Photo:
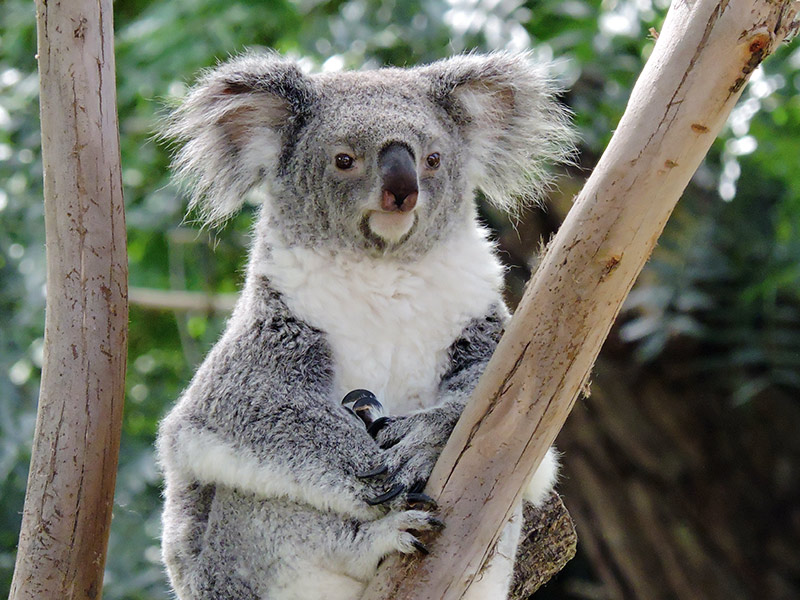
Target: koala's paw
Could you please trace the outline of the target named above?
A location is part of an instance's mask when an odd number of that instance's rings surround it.
[[[376,421],[370,428],[370,433],[382,449],[389,449],[401,444],[412,445],[430,445],[441,449],[447,441],[458,418],[458,413],[444,408],[437,408],[401,417],[385,417]]]
[[[403,512],[392,513],[376,521],[371,524],[371,533],[375,535],[375,540],[381,540],[383,547],[376,549],[384,555],[390,552],[397,551],[407,555],[417,552],[427,554],[429,549],[418,539],[416,534],[427,531],[439,531],[444,528],[444,523],[430,512],[419,510],[408,510]]]
[[[428,413],[419,413],[408,417],[388,418],[383,421],[381,429],[376,432],[376,440],[382,449],[381,458],[382,462],[374,469],[362,475],[382,485],[383,492],[366,500],[373,505],[379,504],[386,506],[393,510],[403,510],[407,508],[435,508],[435,502],[422,492],[449,433],[449,428],[435,415]]]
[[[418,537],[424,532],[438,532],[445,526],[433,513],[421,510],[407,510],[398,512],[391,512],[375,520],[355,522],[353,533],[342,542],[352,542],[352,551],[343,565],[354,578],[365,581],[374,576],[375,570],[386,556],[396,552],[404,554],[428,554],[428,549]]]
[[[410,464],[402,465],[408,469],[391,470],[385,463],[375,469],[359,474],[361,480],[370,480],[367,488],[369,492],[364,498],[365,503],[373,507],[382,507],[391,511],[404,511],[410,509],[435,510],[439,507],[433,499],[422,492],[436,458],[435,454],[430,460],[419,456]],[[417,468],[417,462],[427,461],[421,468]]]

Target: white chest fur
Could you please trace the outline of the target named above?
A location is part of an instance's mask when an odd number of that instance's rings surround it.
[[[273,245],[269,263],[256,266],[259,274],[266,275],[283,295],[290,310],[305,321],[326,332],[336,363],[336,398],[340,399],[350,390],[360,388],[372,390],[390,414],[402,414],[434,404],[436,389],[446,367],[448,348],[470,320],[483,315],[501,297],[502,269],[483,230],[475,227],[466,230],[417,261],[402,262],[384,258],[337,254]]]

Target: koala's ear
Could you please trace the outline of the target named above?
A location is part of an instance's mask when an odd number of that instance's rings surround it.
[[[548,187],[547,163],[567,161],[574,151],[572,131],[569,124],[569,112],[554,100],[558,90],[546,73],[547,65],[535,65],[528,54],[498,52],[486,55],[463,55],[437,62],[422,69],[431,82],[431,94],[434,100],[443,107],[458,125],[466,138],[470,159],[468,171],[476,178],[471,182],[481,189],[492,203],[506,210],[512,210],[522,202],[536,202]]]
[[[292,62],[270,53],[248,53],[220,65],[204,74],[182,104],[169,116],[162,135],[183,144],[174,157],[172,165],[179,181],[191,192],[190,208],[196,208],[208,223],[217,224],[237,211],[241,206],[247,193],[277,168],[284,141],[307,117],[315,95],[311,80]]]

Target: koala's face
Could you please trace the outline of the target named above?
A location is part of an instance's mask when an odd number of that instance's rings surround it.
[[[452,230],[455,223],[462,223],[472,209],[471,191],[463,175],[465,138],[446,111],[427,96],[426,89],[404,70],[318,76],[318,97],[306,122],[284,154],[284,161],[269,184],[276,217],[288,226],[295,239],[307,244],[362,250],[372,254],[414,254],[425,251]]]
[[[571,146],[565,112],[554,102],[547,78],[523,55],[499,54],[454,57],[425,67],[307,75],[294,64],[270,54],[247,54],[208,72],[173,117],[167,134],[186,141],[174,163],[180,176],[189,181],[193,189],[193,205],[199,205],[211,221],[219,221],[238,208],[247,192],[256,185],[265,185],[270,195],[264,219],[288,244],[408,258],[419,255],[473,220],[473,195],[478,186],[494,203],[508,209],[519,196],[535,199],[543,187],[543,162],[562,158]]]

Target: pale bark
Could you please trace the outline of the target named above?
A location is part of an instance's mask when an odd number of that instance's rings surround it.
[[[100,597],[116,473],[122,415],[127,334],[127,261],[116,106],[111,0],[56,2],[37,1],[38,44],[47,255],[47,302],[44,361],[35,436],[15,571],[10,598],[16,600],[62,600]]]
[[[213,313],[227,313],[232,311],[238,297],[236,293],[224,294],[211,294],[203,292],[180,290],[165,290],[149,288],[139,288],[131,287],[129,291],[129,303],[144,309],[155,310],[189,311]]]
[[[785,38],[796,31],[798,3],[785,0],[675,1],[651,56],[632,93],[628,107],[608,147],[547,252],[471,401],[435,468],[426,491],[439,502],[446,527],[438,538],[430,542],[431,554],[423,559],[387,559],[365,593],[363,600],[457,600],[467,591],[494,545],[530,474],[553,442],[591,370],[592,365],[622,303],[645,262],[683,190],[719,132],[753,69]]]

